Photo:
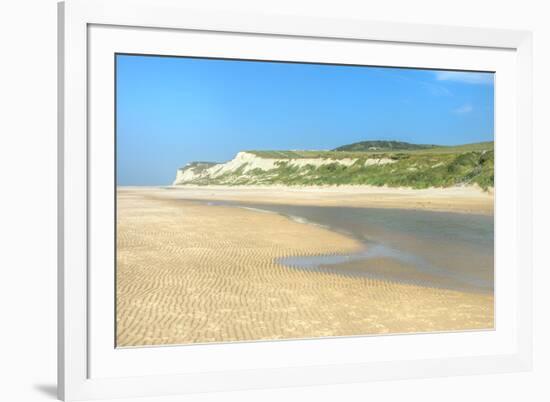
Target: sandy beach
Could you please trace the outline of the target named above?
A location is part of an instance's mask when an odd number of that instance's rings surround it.
[[[357,252],[364,246],[354,238],[321,226],[298,222],[278,214],[202,202],[208,200],[243,201],[258,203],[334,206],[401,208],[493,214],[493,194],[470,188],[415,190],[373,188],[279,188],[275,190],[258,187],[210,187],[158,188],[119,188],[117,194],[117,341],[119,347],[154,345],[303,338],[434,331],[446,331],[494,328],[493,292],[459,291],[445,285],[433,287],[433,281],[393,260],[382,257],[370,261],[375,276],[371,277],[295,269],[279,263],[281,258],[298,256],[335,255]],[[391,279],[400,276],[408,278],[407,283]]]
[[[169,194],[163,189],[147,188],[148,194],[157,195],[163,198],[189,199],[228,200],[236,201],[277,203],[299,205],[365,207],[415,209],[485,214],[493,214],[494,206],[494,197],[493,190],[484,191],[478,187],[460,187],[420,189],[362,186],[311,186],[305,187],[293,186],[202,186],[185,185],[168,187]]]

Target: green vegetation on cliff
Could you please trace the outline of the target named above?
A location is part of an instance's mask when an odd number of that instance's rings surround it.
[[[381,149],[371,149],[360,151],[335,150],[331,151],[245,151],[250,157],[233,169],[226,169],[220,174],[210,174],[208,170],[200,173],[185,182],[176,184],[193,184],[206,185],[213,184],[236,185],[265,185],[274,184],[303,186],[312,185],[365,185],[420,188],[435,187],[446,187],[458,185],[478,185],[484,189],[494,186],[494,143],[490,142],[453,146],[437,146],[429,145],[417,147],[412,144],[382,141],[359,143],[370,145],[377,143]],[[352,149],[356,144],[336,148],[339,149]],[[271,164],[266,167],[262,160],[269,159]],[[396,147],[406,147],[406,149],[396,149]]]

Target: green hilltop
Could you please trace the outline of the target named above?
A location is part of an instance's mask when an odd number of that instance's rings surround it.
[[[207,185],[211,184],[234,185],[269,185],[273,184],[302,186],[315,185],[364,185],[421,188],[477,184],[484,189],[492,188],[494,184],[494,142],[486,142],[453,146],[425,145],[394,141],[364,141],[353,144],[344,145],[332,150],[276,151],[244,151],[250,158],[241,160],[236,168],[226,169],[219,173],[201,166],[200,172],[190,178],[186,175],[184,181],[178,182],[177,177],[175,184],[192,184]],[[212,169],[225,164],[216,164]],[[235,158],[230,166],[235,166]]]
[[[376,140],[374,141],[363,141],[341,146],[334,149],[336,151],[357,151],[361,152],[368,151],[392,151],[415,150],[427,149],[439,147],[436,145],[414,144],[400,141],[394,141]]]

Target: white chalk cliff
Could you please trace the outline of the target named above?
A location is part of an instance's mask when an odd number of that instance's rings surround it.
[[[247,152],[239,152],[234,159],[224,163],[194,162],[188,164],[182,168],[178,169],[173,185],[196,184],[205,184],[209,182],[215,182],[218,184],[234,184],[238,182],[247,181],[251,183],[262,182],[254,180],[255,176],[259,176],[258,173],[263,173],[264,179],[269,176],[270,171],[276,172],[282,167],[312,169],[327,165],[331,165],[350,166],[356,163],[359,159],[351,158],[342,158],[338,159],[326,158],[270,158],[258,156],[253,153]],[[364,166],[382,165],[396,162],[389,158],[378,158],[374,157],[364,160]]]

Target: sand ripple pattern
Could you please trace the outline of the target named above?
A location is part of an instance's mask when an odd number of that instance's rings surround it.
[[[282,257],[352,252],[362,247],[355,240],[316,226],[298,223],[278,215],[262,213],[243,209],[156,198],[135,190],[118,191],[117,227],[117,343],[118,347],[135,346],[303,338],[334,336],[493,328],[493,295],[471,293],[330,273],[294,269],[277,264],[276,260]]]

